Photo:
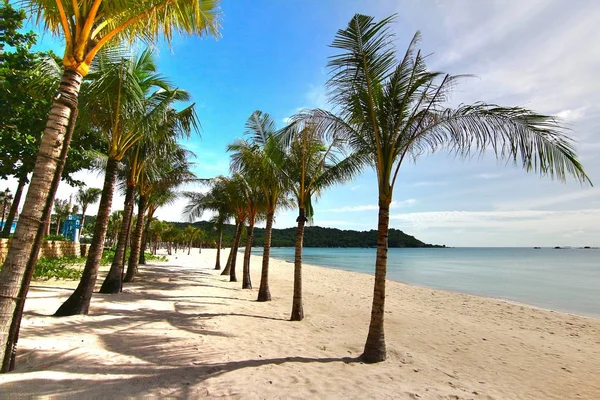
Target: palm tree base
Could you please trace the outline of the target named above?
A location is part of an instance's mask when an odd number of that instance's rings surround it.
[[[262,302],[271,301],[271,295],[268,287],[266,288],[260,288],[257,300],[258,302]]]
[[[373,345],[368,345],[370,344],[365,345],[364,351],[359,358],[366,363],[374,363],[381,362],[386,360],[386,349],[385,342],[381,342]]]
[[[304,315],[302,307],[301,306],[298,310],[294,307],[291,314],[290,321],[301,321],[304,319]]]
[[[106,294],[115,294],[120,293],[121,289],[121,282],[120,277],[113,277],[111,278],[110,276],[105,279],[99,291],[99,293]]]
[[[83,298],[83,293],[78,293],[77,289],[58,309],[53,316],[57,317],[77,315],[88,315],[88,306],[84,305],[86,303]]]

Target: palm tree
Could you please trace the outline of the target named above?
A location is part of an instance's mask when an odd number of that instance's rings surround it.
[[[194,154],[179,146],[175,139],[180,136],[175,131],[171,136],[167,136],[160,141],[144,141],[140,154],[145,160],[140,169],[138,180],[138,217],[131,241],[131,249],[124,282],[132,282],[137,273],[138,263],[145,263],[144,254],[148,229],[154,213],[158,207],[170,204],[176,200],[180,195],[174,190],[179,186],[196,180],[194,173],[190,171],[191,165],[188,160]],[[169,126],[174,129],[177,127],[170,124],[180,119],[169,119]],[[143,216],[147,213],[145,229]],[[184,124],[183,130],[190,130]]]
[[[520,107],[503,107],[482,103],[449,108],[444,105],[449,92],[461,77],[430,71],[426,68],[425,58],[416,47],[420,34],[415,35],[402,59],[398,63],[390,29],[393,16],[376,22],[373,17],[356,14],[345,29],[338,31],[331,46],[341,52],[331,58],[328,65],[332,72],[327,84],[330,97],[339,110],[339,116],[325,110],[314,110],[307,117],[323,131],[329,130],[346,139],[357,155],[374,168],[377,174],[379,205],[377,251],[374,290],[370,326],[362,358],[367,362],[379,362],[386,358],[384,327],[385,285],[389,220],[389,210],[395,183],[403,161],[407,158],[415,159],[425,153],[443,149],[465,158],[490,148],[499,159],[510,160],[527,170],[564,180],[568,173],[583,183],[589,180],[577,158],[571,142],[555,119]]]
[[[123,159],[126,165],[124,214],[123,227],[118,241],[114,259],[109,272],[100,290],[101,293],[119,293],[122,288],[122,279],[126,255],[126,248],[128,243],[136,189],[139,180],[147,165],[147,157],[152,157],[156,161],[161,157],[170,157],[176,142],[177,138],[189,138],[191,131],[199,129],[194,104],[179,111],[174,110],[171,106],[174,101],[187,101],[189,97],[186,91],[171,89],[161,76],[154,74],[155,66],[150,52],[145,51],[137,62],[141,71],[145,71],[147,75],[144,85],[147,91],[153,87],[159,88],[144,98],[144,114],[131,116],[130,121],[133,127],[124,138],[117,135],[111,137],[111,148],[125,148],[129,145],[134,144]]]
[[[108,236],[107,243],[111,247],[116,245],[117,239],[119,235],[122,228],[123,222],[123,214],[124,214],[123,210],[119,210],[112,212],[109,217],[107,223],[107,231],[106,236]]]
[[[260,215],[264,214],[266,204],[264,196],[264,193],[259,185],[255,182],[250,181],[249,179],[241,175],[243,186],[242,184],[243,195],[241,196],[246,202],[246,209],[248,224],[246,232],[246,245],[244,254],[242,288],[245,289],[252,289],[250,270],[250,259],[254,233],[254,226]]]
[[[153,44],[162,36],[170,43],[174,32],[219,36],[220,21],[219,0],[143,0],[132,2],[97,0],[68,1],[62,0],[51,1],[27,0],[22,4],[52,33],[65,39],[64,68],[58,93],[54,97],[53,104],[43,136],[21,216],[0,275],[0,333],[2,372],[8,371],[16,353],[15,347],[19,329],[22,306],[20,299],[24,301],[43,234],[43,226],[54,198],[64,162],[56,162],[66,158],[68,146],[76,118],[77,101],[82,80],[100,50],[125,41],[133,42],[139,38]]]
[[[60,235],[60,222],[67,218],[70,212],[69,207],[69,201],[65,199],[54,199],[54,210],[56,227],[55,228],[55,235]]]
[[[311,123],[310,119],[302,119],[303,114],[299,114],[300,119],[293,122],[283,130],[281,136],[286,144],[286,157],[282,168],[297,204],[298,210],[294,268],[294,290],[291,317],[291,321],[301,321],[304,317],[302,297],[302,260],[303,238],[305,223],[312,219],[314,212],[312,204],[314,198],[319,196],[327,188],[337,183],[347,182],[360,172],[362,158],[355,156],[346,157],[343,153],[345,142],[334,136],[327,134],[332,132],[318,130],[318,125]]]
[[[77,203],[80,204],[81,208],[82,216],[79,235],[81,237],[85,221],[86,212],[89,205],[94,204],[99,200],[102,190],[98,188],[91,188],[83,189],[85,188],[80,188],[77,193],[76,198]]]
[[[236,267],[237,255],[245,221],[246,220],[248,211],[244,188],[245,184],[244,178],[239,174],[234,174],[227,182],[226,189],[228,196],[228,201],[231,208],[235,223],[235,231],[228,259],[226,266],[221,275],[230,275],[230,282],[237,282],[236,271]]]
[[[217,251],[215,265],[215,270],[221,270],[221,264],[220,262],[223,225],[233,214],[227,188],[228,178],[222,176],[218,176],[209,180],[205,180],[205,183],[209,185],[208,191],[203,193],[197,192],[185,192],[184,196],[189,200],[184,209],[184,214],[191,222],[201,217],[207,211],[211,211],[216,213],[213,221],[217,229]]]
[[[250,140],[238,140],[229,146],[228,150],[234,152],[231,157],[231,163],[232,169],[240,172],[254,181],[259,182],[265,196],[266,208],[266,223],[260,286],[257,301],[271,301],[268,279],[269,260],[272,228],[275,212],[277,208],[285,198],[287,191],[285,184],[285,178],[281,172],[281,168],[285,155],[281,144],[276,135],[276,129],[275,122],[269,114],[258,111],[254,111],[247,121],[245,134]]]

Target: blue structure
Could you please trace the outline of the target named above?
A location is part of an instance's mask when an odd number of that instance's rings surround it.
[[[15,220],[12,224],[10,231],[11,234],[15,232],[16,227],[17,223],[17,220]],[[5,223],[6,222],[2,222],[1,224],[0,222],[0,231],[3,230]]]
[[[67,219],[63,223],[61,234],[65,237],[74,242],[79,242],[79,231],[81,224],[81,218],[78,216],[69,215]]]

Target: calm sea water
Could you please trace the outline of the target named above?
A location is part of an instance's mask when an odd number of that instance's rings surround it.
[[[417,285],[515,301],[553,310],[596,317],[600,317],[600,249],[478,248],[414,249],[401,249],[395,248],[388,251],[388,278]],[[303,263],[371,274],[375,273],[375,249],[351,248],[304,248]],[[293,262],[294,248],[272,248],[271,257]],[[262,255],[262,249],[254,249],[253,253]]]

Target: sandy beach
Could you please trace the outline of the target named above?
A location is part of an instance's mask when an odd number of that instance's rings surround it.
[[[310,398],[439,399],[600,399],[600,321],[507,302],[389,282],[386,320],[387,362],[367,366],[357,359],[363,348],[369,320],[372,278],[368,275],[304,265],[305,321],[288,322],[292,299],[293,264],[271,259],[270,284],[273,302],[256,303],[261,260],[253,255],[251,266],[254,290],[241,290],[241,282],[231,283],[212,269],[216,250],[192,250],[190,257],[180,251],[165,262],[155,262],[140,269],[139,282],[127,285],[121,295],[94,295],[89,315],[60,318],[49,317],[75,287],[76,282],[34,282],[28,298],[20,339],[17,371],[0,376],[0,398],[57,398],[80,399],[103,398],[191,398],[306,399]]]

